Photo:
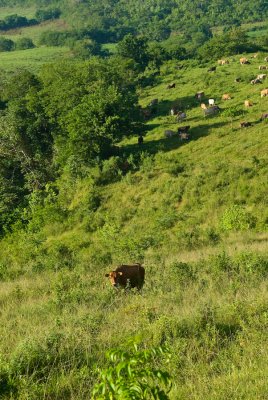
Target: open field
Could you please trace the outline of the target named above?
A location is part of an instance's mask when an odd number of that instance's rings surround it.
[[[70,51],[68,48],[60,47],[42,47],[31,49],[18,51],[6,52],[0,52],[0,69],[7,71],[13,71],[21,68],[28,69],[34,72],[38,71],[41,67],[44,64],[53,62],[70,57]]]
[[[35,13],[36,11],[36,7],[24,7],[16,5],[17,6],[11,7],[0,7],[0,19],[2,19],[10,15],[15,14],[29,18],[34,18]]]
[[[36,45],[38,44],[38,41],[41,34],[46,31],[63,31],[68,29],[68,25],[64,20],[58,19],[56,20],[50,21],[46,21],[40,24],[28,27],[13,29],[15,30],[5,31],[7,32],[2,31],[1,30],[0,35],[4,36],[4,37],[12,40],[15,41],[24,37],[26,37],[31,38]]]
[[[122,172],[111,159],[105,162],[102,170],[93,170],[86,176],[68,181],[65,174],[56,182],[57,192],[52,201],[33,211],[33,218],[28,229],[9,236],[0,243],[0,293],[1,315],[0,333],[1,373],[4,379],[8,370],[18,391],[7,388],[2,399],[66,399],[79,400],[89,398],[100,368],[106,368],[105,351],[113,347],[127,349],[131,340],[139,335],[144,347],[167,345],[171,352],[171,361],[164,367],[170,372],[174,384],[170,396],[170,400],[266,400],[268,391],[268,285],[268,180],[268,123],[260,118],[262,113],[268,113],[268,96],[261,98],[260,90],[268,87],[268,78],[261,84],[251,85],[249,81],[261,72],[258,68],[268,54],[260,54],[256,60],[249,55],[250,65],[239,65],[239,55],[230,58],[230,65],[218,66],[216,72],[206,72],[211,65],[200,66],[197,62],[169,62],[162,66],[160,75],[152,86],[139,89],[141,107],[146,107],[155,97],[159,101],[146,124],[147,131],[142,145],[138,145],[136,137],[123,140],[118,146],[128,162],[126,171]],[[139,262],[143,262],[146,270],[145,286],[141,293],[112,290],[104,275],[118,263]],[[199,102],[194,96],[197,91],[205,91],[204,104],[212,97],[222,110],[216,116],[204,117]],[[168,138],[163,134],[166,129],[173,129],[190,124],[190,141],[181,141],[178,135]],[[175,105],[187,114],[187,119],[179,124],[169,110]],[[251,127],[240,128],[240,121],[251,122]],[[221,100],[223,93],[230,93],[232,100]],[[245,108],[245,99],[252,101],[253,107]],[[167,85],[174,82],[177,87],[167,90]],[[234,82],[238,76],[242,82]]]

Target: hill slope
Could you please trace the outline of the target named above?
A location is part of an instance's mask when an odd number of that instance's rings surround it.
[[[32,219],[26,230],[21,229],[2,240],[0,258],[2,321],[0,332],[0,346],[3,362],[1,373],[7,385],[2,398],[39,398],[75,399],[88,398],[97,375],[96,367],[105,367],[104,351],[114,346],[127,348],[129,339],[141,335],[144,347],[163,344],[170,346],[172,354],[170,365],[166,366],[172,375],[174,384],[170,399],[265,399],[267,392],[267,281],[268,265],[267,202],[268,142],[266,121],[260,121],[261,114],[268,111],[268,97],[260,98],[260,91],[267,84],[250,85],[249,81],[257,75],[259,64],[265,62],[263,53],[249,65],[240,66],[236,55],[229,65],[218,67],[216,73],[208,73],[207,68],[185,62],[177,69],[177,63],[164,64],[158,84],[140,91],[140,105],[147,106],[154,97],[159,99],[158,107],[148,122],[144,145],[138,146],[137,138],[125,139],[120,145],[120,154],[128,158],[124,168],[119,167],[115,156],[104,163],[102,170],[92,169],[85,177],[71,179],[68,170],[53,184],[46,186],[47,196],[45,204],[34,198],[31,204]],[[117,292],[111,289],[104,275],[116,262],[143,261],[146,271],[146,282],[142,294]],[[205,90],[206,99],[213,97],[222,110],[217,116],[205,118],[194,95],[199,90]],[[190,125],[191,141],[183,142],[177,137],[165,138],[164,129],[175,129],[183,125]],[[174,104],[187,113],[187,121],[180,124],[168,112]],[[221,100],[222,93],[231,93],[232,99],[225,102]],[[252,100],[254,106],[249,109],[244,108],[244,99]],[[252,127],[240,128],[240,121],[252,121]],[[176,82],[176,89],[167,89],[167,84]],[[239,76],[242,81],[235,84],[234,79]],[[7,369],[12,380],[7,380]]]

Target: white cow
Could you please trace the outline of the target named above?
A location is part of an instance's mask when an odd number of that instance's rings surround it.
[[[209,99],[208,100],[209,106],[214,106],[215,104],[215,99],[211,98]]]

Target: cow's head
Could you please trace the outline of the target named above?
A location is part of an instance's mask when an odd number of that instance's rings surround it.
[[[111,281],[112,286],[117,287],[119,286],[119,280],[120,278],[123,274],[123,272],[120,272],[112,271],[110,272],[106,274],[105,273],[105,277],[109,277],[110,283]]]

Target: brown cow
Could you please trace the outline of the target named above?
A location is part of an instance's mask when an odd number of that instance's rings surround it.
[[[111,284],[116,288],[120,287],[127,288],[127,287],[141,289],[144,283],[145,274],[145,270],[140,263],[136,263],[131,265],[120,265],[114,270],[104,275],[107,277],[109,277]]]
[[[240,122],[240,128],[243,128],[252,126],[253,125],[249,122],[243,121],[245,122]]]
[[[223,94],[222,96],[222,100],[231,100],[231,95],[229,94]]]
[[[261,97],[265,97],[268,96],[268,89],[263,89],[261,92]]]
[[[261,65],[257,68],[260,70],[267,70],[267,66],[263,65]]]

